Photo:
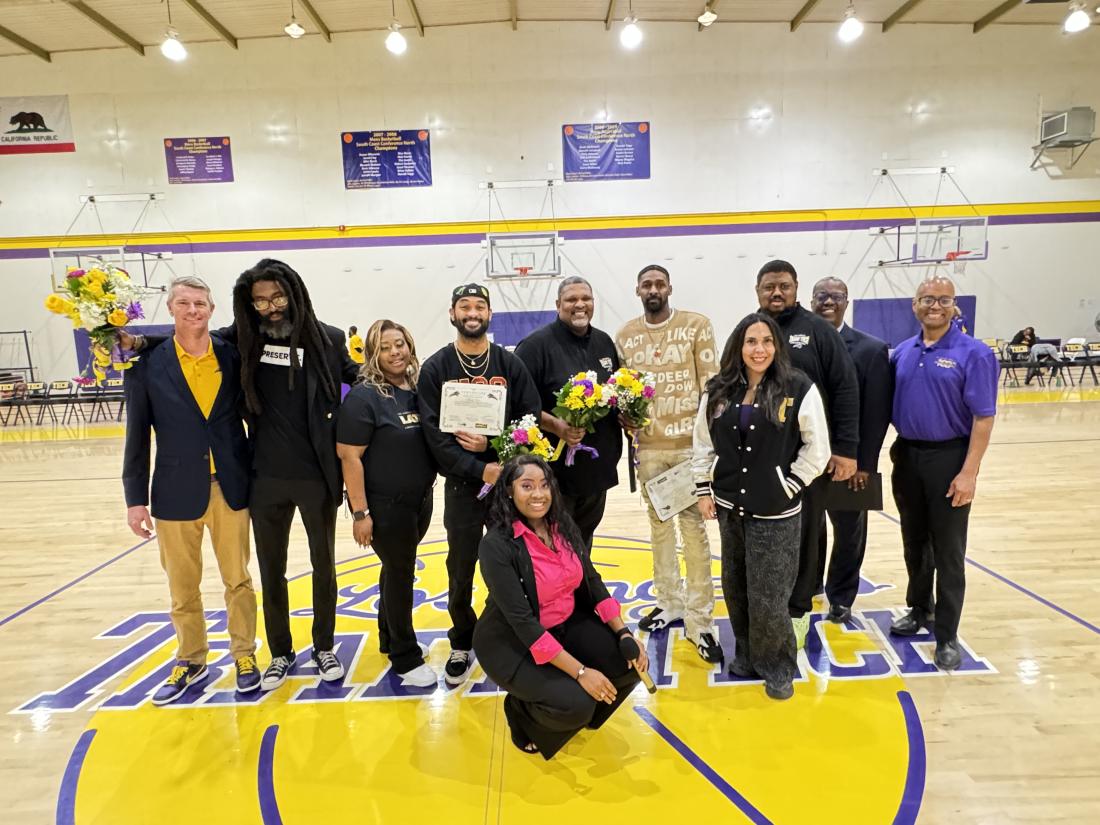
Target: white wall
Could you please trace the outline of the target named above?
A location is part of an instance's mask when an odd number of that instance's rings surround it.
[[[490,206],[477,181],[541,177],[561,166],[560,124],[598,120],[650,120],[653,128],[651,181],[568,184],[554,196],[557,217],[862,207],[872,189],[871,168],[951,164],[967,198],[974,203],[1100,199],[1100,149],[1094,148],[1071,174],[1028,170],[1038,111],[1085,104],[1100,109],[1100,32],[1065,38],[1056,27],[994,27],[975,37],[965,26],[901,26],[886,35],[873,31],[849,48],[836,42],[833,26],[809,25],[792,35],[782,25],[718,26],[702,34],[685,25],[648,25],[644,47],[629,54],[598,24],[528,24],[513,32],[504,24],[432,30],[400,59],[388,55],[376,34],[242,42],[239,52],[217,44],[194,46],[189,61],[174,65],[154,53],[142,60],[127,50],[56,55],[50,66],[30,57],[0,58],[0,95],[69,94],[78,151],[70,155],[0,156],[0,236],[63,235],[79,209],[79,194],[165,190],[169,196],[140,229],[166,231],[409,223],[484,219]],[[634,273],[649,260],[663,261],[673,273],[676,304],[708,311],[722,336],[753,303],[750,285],[758,264],[775,254],[798,265],[806,291],[815,278],[833,272],[849,279],[852,296],[908,294],[916,272],[877,275],[856,263],[869,244],[865,232],[806,233],[568,242],[569,265],[593,279],[600,299],[597,324],[610,330],[639,310],[632,291]],[[1007,335],[1030,323],[1043,335],[1087,334],[1100,307],[1100,222],[992,228],[990,261],[969,266],[961,288],[979,294],[978,333]],[[306,276],[322,318],[344,326],[386,315],[410,324],[427,352],[450,337],[444,316],[448,288],[476,269],[481,250],[474,246],[428,246],[279,253]],[[434,186],[404,190],[344,191],[339,146],[341,130],[431,127]],[[46,261],[0,261],[0,329],[31,329],[45,377],[65,376],[72,367],[72,339],[65,323],[40,309],[49,284]],[[236,182],[229,185],[166,186],[163,137],[231,135]],[[173,268],[206,276],[224,299],[216,320],[228,320],[229,285],[260,253],[177,255]],[[71,232],[124,234],[132,230],[141,207],[118,203],[81,216]],[[502,192],[505,218],[549,216],[542,192]],[[938,178],[902,178],[906,201],[932,204]],[[537,285],[499,287],[498,309],[543,294]],[[870,206],[902,205],[880,185]],[[949,186],[939,202],[962,201]]]

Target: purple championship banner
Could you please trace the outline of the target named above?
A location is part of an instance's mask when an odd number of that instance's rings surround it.
[[[169,184],[193,184],[234,182],[230,138],[225,136],[217,137],[196,137],[168,138],[164,140],[166,164]]]
[[[564,180],[568,182],[619,179],[650,179],[650,122],[622,122],[618,123],[568,124],[562,127],[562,141]]]
[[[427,186],[432,186],[430,139],[429,129],[351,132],[342,132],[342,148],[345,188],[352,189]]]

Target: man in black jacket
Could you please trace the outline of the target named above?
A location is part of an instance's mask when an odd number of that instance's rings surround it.
[[[855,368],[844,344],[831,324],[800,306],[797,301],[797,273],[792,264],[782,260],[773,260],[762,267],[757,276],[756,292],[761,310],[772,316],[787,337],[793,365],[807,374],[821,393],[828,419],[832,455],[825,473],[806,489],[803,498],[799,571],[789,605],[799,647],[803,646],[809,627],[809,615],[817,586],[820,533],[824,530],[824,497],[828,480],[845,481],[855,474],[859,429],[858,385]]]
[[[472,587],[486,515],[486,499],[478,497],[483,485],[495,483],[502,468],[486,436],[465,431],[441,432],[440,425],[442,386],[448,382],[488,384],[506,387],[505,425],[526,415],[539,416],[541,405],[538,391],[522,362],[503,348],[489,342],[487,334],[492,315],[488,288],[472,283],[459,286],[452,291],[449,317],[458,332],[456,341],[443,347],[423,362],[417,387],[422,430],[445,479],[444,525],[447,533],[448,609],[453,624],[448,634],[452,652],[445,667],[445,681],[453,686],[464,682],[470,670],[473,631],[478,618],[472,606]]]
[[[607,490],[618,484],[617,465],[622,453],[622,429],[615,414],[609,414],[596,423],[594,433],[588,435],[583,428],[571,427],[563,420],[553,415],[557,393],[566,382],[579,372],[595,371],[598,382],[602,384],[620,367],[614,343],[608,334],[591,326],[595,303],[591,285],[580,276],[572,276],[560,282],[556,304],[558,318],[530,334],[516,346],[515,355],[525,364],[540,394],[542,403],[541,430],[555,435],[571,446],[583,443],[598,454],[578,453],[572,467],[560,459],[551,464],[563,496],[563,502],[581,533],[582,539],[590,551],[594,533],[604,514]]]
[[[300,276],[287,263],[265,258],[239,277],[233,289],[234,324],[211,333],[235,346],[241,355],[240,382],[253,449],[251,493],[249,507],[262,583],[265,629],[272,659],[263,676],[261,687],[268,691],[281,686],[296,660],[290,625],[286,574],[289,534],[296,509],[307,533],[312,571],[313,645],[312,658],[323,681],[342,679],[345,670],[333,651],[337,591],[335,569],[335,524],[342,493],[342,476],[336,451],[336,414],[340,405],[340,383],[355,383],[359,368],[349,359],[341,329],[320,322],[315,316],[309,294]],[[161,340],[150,336],[148,346]]]
[[[859,437],[856,474],[847,481],[852,490],[865,489],[869,477],[878,470],[878,459],[890,421],[893,392],[893,372],[890,366],[888,344],[849,326],[843,321],[849,303],[847,285],[839,278],[824,278],[814,285],[811,304],[814,312],[836,328],[852,359],[857,373],[859,392]],[[825,567],[827,538],[825,530],[820,533],[818,565],[818,582],[825,581],[825,591],[830,605],[828,618],[835,623],[844,623],[851,616],[851,607],[858,592],[860,568],[865,554],[867,535],[867,511],[827,511],[833,526],[833,550],[825,579]]]

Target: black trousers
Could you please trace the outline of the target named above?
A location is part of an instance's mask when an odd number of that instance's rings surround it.
[[[787,607],[797,570],[800,514],[781,519],[757,519],[750,516],[742,517],[727,508],[718,507],[718,518],[721,541],[721,573],[723,593],[735,638],[735,663],[742,669],[752,668],[767,684],[778,687],[788,684],[798,675],[796,640]]]
[[[603,517],[605,511],[607,491],[604,490],[594,494],[582,496],[562,495],[563,503],[579,529],[582,539],[591,552],[594,534]]]
[[[444,522],[448,543],[446,563],[448,575],[448,611],[453,625],[447,634],[453,650],[471,650],[473,633],[477,617],[472,605],[472,590],[478,555],[478,547],[483,534],[489,496],[481,500],[476,499],[483,482],[446,478],[444,492]]]
[[[819,568],[819,559],[821,538],[825,530],[825,501],[827,486],[830,482],[830,476],[822,474],[803,490],[802,501],[798,572],[789,603],[789,616],[800,617],[812,610],[814,594],[818,591],[822,578]]]
[[[956,640],[965,591],[965,552],[970,505],[954,508],[946,494],[951,482],[963,467],[969,444],[967,438],[944,442],[911,442],[898,438],[891,447],[893,493],[900,517],[905,561],[909,578],[906,599],[908,606],[935,613],[934,632],[938,643]]]
[[[265,629],[271,656],[294,657],[294,647],[290,629],[288,594],[286,575],[288,540],[295,509],[299,512],[307,534],[312,569],[313,647],[315,651],[333,649],[337,587],[335,568],[335,534],[338,503],[330,498],[327,486],[322,480],[292,480],[258,477],[253,479],[249,507],[262,585]]]
[[[387,651],[395,673],[403,674],[423,664],[424,659],[416,637],[413,622],[413,587],[415,579],[417,548],[430,524],[433,506],[431,487],[420,495],[391,496],[370,491],[368,498],[373,526],[372,547],[382,563],[379,579],[379,615],[378,622],[380,646]]]
[[[612,703],[598,702],[589,695],[576,679],[551,664],[538,665],[531,659],[524,659],[511,679],[493,680],[509,694],[505,700],[505,708],[510,726],[517,726],[523,737],[535,743],[544,759],[549,760],[582,728],[599,728],[627,698],[640,679],[620,654],[616,637],[596,615],[587,611],[575,611],[566,622],[549,630],[566,650],[587,668],[597,670],[609,679],[616,688],[616,697]]]
[[[828,511],[827,514],[833,528],[832,552],[828,556],[828,574],[825,580],[825,591],[830,605],[839,605],[850,608],[853,604],[858,593],[860,570],[865,555],[867,539],[867,511]],[[821,530],[819,537],[819,551],[818,564],[819,576],[824,573],[827,550],[827,531]]]

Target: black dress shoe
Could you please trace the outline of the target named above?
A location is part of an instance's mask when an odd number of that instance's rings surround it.
[[[894,621],[890,627],[890,633],[894,635],[905,636],[914,636],[921,632],[925,627],[927,620],[927,615],[923,609],[919,608],[912,608],[908,613]]]
[[[956,639],[945,642],[938,642],[936,648],[934,659],[935,664],[940,670],[947,671],[955,671],[961,664],[961,656]]]
[[[847,622],[851,617],[851,609],[842,605],[830,605],[829,611],[827,617],[830,622],[841,624]]]
[[[758,679],[759,675],[746,661],[735,658],[730,663],[727,669],[729,674],[741,678]]]

